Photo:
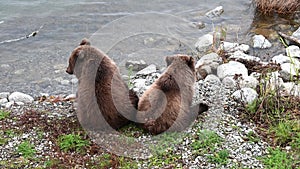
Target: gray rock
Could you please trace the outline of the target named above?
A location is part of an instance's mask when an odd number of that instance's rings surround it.
[[[245,78],[244,76],[240,82],[240,87],[243,88],[251,88],[256,89],[257,86],[259,82],[258,81],[255,77],[251,76],[245,76]]]
[[[7,98],[3,98],[1,99],[0,100],[0,105],[2,105],[8,103],[8,99]]]
[[[221,45],[222,45],[223,49],[224,50],[228,52],[242,51],[243,52],[248,53],[250,48],[250,46],[245,44],[241,44],[241,45],[237,43],[234,43],[223,41]]]
[[[248,76],[248,71],[244,64],[243,64],[239,62],[233,61],[229,61],[231,62],[220,65],[217,69],[217,74],[218,76],[221,80],[227,76],[234,76],[236,74],[241,74],[243,77]]]
[[[216,73],[217,69],[218,66],[222,63],[222,59],[218,54],[214,53],[210,53],[206,55],[205,55],[201,57],[200,56],[199,62],[198,60],[195,67],[197,68],[201,67],[201,68],[206,65],[208,65],[210,67],[211,71],[207,70],[209,75],[210,73],[210,72],[214,74]]]
[[[137,61],[129,60],[125,63],[125,67],[128,69],[132,69],[134,71],[139,71],[147,67],[148,66],[144,60]]]
[[[244,59],[250,61],[254,61],[259,62],[260,60],[260,58],[254,56],[248,55],[244,53],[241,51],[236,51],[228,58],[233,59]]]
[[[300,39],[300,27],[294,32],[293,32],[292,36],[298,39]]]
[[[132,82],[135,88],[141,88],[145,87],[146,79],[136,79]]]
[[[285,63],[289,63],[290,62],[290,58],[289,57],[282,54],[274,56],[271,60],[272,62],[281,64]]]
[[[228,76],[224,78],[223,77],[222,84],[224,84],[226,88],[233,88],[237,86],[237,82],[232,78],[234,77],[230,77]]]
[[[152,73],[155,73],[156,71],[156,66],[153,64],[150,65],[136,73],[136,75],[148,75]]]
[[[78,79],[76,78],[72,78],[70,82],[72,83],[70,84],[77,84],[78,83]]]
[[[204,82],[207,82],[217,84],[221,84],[221,83],[220,79],[215,75],[211,74],[207,76],[204,80]]]
[[[60,82],[62,85],[66,85],[70,84],[70,81],[69,80],[63,80]]]
[[[300,58],[300,50],[298,46],[292,45],[286,48],[286,55],[292,57],[296,58]]]
[[[283,63],[285,64],[281,64],[281,69],[283,69],[279,72],[281,77],[282,77],[283,80],[288,81],[292,80],[293,78],[293,76],[295,76],[299,74],[300,68],[299,70],[299,65],[297,65],[290,63]]]
[[[214,9],[209,11],[205,14],[207,17],[212,18],[220,16],[224,11],[223,6],[219,6]]]
[[[253,47],[256,48],[260,48],[262,49],[269,48],[273,45],[262,35],[254,35],[253,38]]]
[[[13,92],[8,98],[11,103],[12,101],[16,102],[31,103],[34,101],[33,97],[32,97],[29,95],[19,92]]]
[[[252,102],[256,99],[257,99],[258,95],[256,91],[254,89],[250,88],[242,88],[242,89],[235,91],[232,95],[232,97],[247,104],[248,104]]]
[[[196,46],[197,51],[201,52],[205,52],[210,48],[213,43],[213,35],[210,34],[206,34],[199,38],[195,45],[195,48]]]
[[[7,97],[11,94],[8,92],[1,92],[0,94],[0,98],[9,98]]]

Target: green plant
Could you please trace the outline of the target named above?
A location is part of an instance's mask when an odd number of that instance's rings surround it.
[[[270,132],[273,132],[275,137],[274,140],[277,145],[284,145],[291,141],[292,139],[293,131],[293,127],[294,123],[290,121],[280,121],[277,125],[273,126],[270,128]]]
[[[260,138],[252,131],[251,131],[247,134],[247,138],[249,139],[249,141],[256,143],[260,141]]]
[[[217,144],[221,142],[222,142],[222,138],[215,133],[215,132],[207,130],[202,130],[204,131],[198,131],[197,135],[195,139],[197,139],[191,144],[191,148],[192,146],[193,150],[196,150],[208,148],[213,149],[215,146]]]
[[[32,144],[28,141],[25,141],[20,144],[19,145],[17,148],[17,152],[22,155],[22,156],[26,158],[30,158],[34,156],[36,152],[35,148],[34,150],[34,145]]]
[[[292,167],[292,160],[288,155],[287,153],[282,151],[278,148],[274,149],[269,148],[269,155],[265,156],[262,160],[267,169],[291,169]]]
[[[212,155],[208,156],[210,162],[217,163],[223,165],[227,164],[228,163],[229,151],[226,149],[222,150],[221,150],[215,153],[213,154],[215,155]]]
[[[84,147],[85,147],[89,145],[89,141],[85,140],[83,140],[79,134],[69,134],[65,135],[59,136],[58,141],[59,146],[62,151],[71,151],[82,152]]]
[[[7,111],[0,110],[0,120],[3,120],[10,116],[10,112],[5,112]]]

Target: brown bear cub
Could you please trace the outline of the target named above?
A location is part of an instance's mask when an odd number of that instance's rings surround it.
[[[157,134],[161,133],[165,131],[181,131],[190,125],[195,118],[198,112],[194,113],[190,113],[190,108],[192,101],[194,91],[195,75],[195,62],[193,57],[184,55],[178,55],[174,56],[170,56],[166,57],[167,67],[166,71],[158,78],[142,96],[139,100],[138,107],[137,120],[140,124],[141,122],[144,129],[152,134]]]
[[[95,130],[108,129],[112,128],[117,129],[129,123],[129,121],[134,121],[136,114],[138,101],[138,97],[133,91],[129,90],[127,85],[122,79],[116,64],[106,54],[94,47],[90,46],[90,42],[86,39],[83,39],[79,46],[73,50],[69,59],[69,64],[66,71],[67,73],[76,75],[79,81],[76,102],[77,100],[77,115],[81,124],[86,129]]]

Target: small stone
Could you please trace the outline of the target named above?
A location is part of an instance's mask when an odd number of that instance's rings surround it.
[[[289,57],[282,54],[274,56],[271,60],[272,62],[281,64],[285,63],[289,63],[290,62],[290,58]]]
[[[19,106],[23,106],[25,104],[22,102],[15,102],[15,104]]]
[[[223,84],[228,88],[232,88],[236,87],[237,83],[233,78],[234,77],[230,77],[229,76],[225,77],[222,81],[222,85]]]
[[[220,16],[224,11],[223,6],[219,6],[214,9],[209,11],[205,14],[207,17],[212,18]]]
[[[221,82],[219,78],[215,75],[211,75],[213,74],[209,75],[205,78],[204,82],[214,83],[217,84],[221,84]]]
[[[152,73],[155,73],[156,71],[156,66],[153,64],[150,65],[136,73],[136,75],[148,75]]]
[[[286,48],[286,55],[292,57],[296,58],[300,58],[300,50],[298,46],[292,45]]]
[[[5,107],[6,109],[10,109],[14,104],[14,101],[11,101],[7,103],[6,102]]]
[[[3,98],[1,99],[0,100],[0,105],[2,105],[8,103],[8,99],[7,98]]]
[[[248,55],[244,53],[241,51],[237,51],[235,52],[228,58],[233,59],[243,59],[249,61],[254,61],[259,62],[260,60],[260,58],[254,56]]]
[[[258,81],[255,77],[251,76],[245,76],[240,82],[240,87],[243,88],[247,87],[250,88],[256,89],[257,86],[259,82]]]
[[[227,76],[233,76],[237,74],[241,74],[243,77],[248,76],[248,71],[244,64],[243,64],[239,62],[233,61],[229,61],[231,62],[220,65],[217,69],[217,74],[218,76],[221,80]]]
[[[256,98],[257,100],[258,95],[256,91],[254,89],[250,88],[243,88],[240,90],[238,90],[233,93],[232,96],[233,97],[236,99],[240,101],[242,101],[247,104],[252,103]]]
[[[72,83],[70,84],[77,84],[78,83],[78,79],[76,78],[72,78],[70,82]]]
[[[253,38],[253,47],[256,48],[260,48],[262,49],[269,48],[273,45],[262,35],[254,35]]]
[[[205,28],[205,23],[203,22],[192,22],[191,25],[196,28],[198,29],[202,29]]]
[[[10,102],[12,101],[16,102],[31,103],[34,101],[33,97],[32,97],[29,95],[19,92],[13,92],[8,98]]]
[[[299,74],[299,65],[296,65],[292,63],[283,63],[285,64],[281,64],[281,68],[283,70],[279,70],[281,71],[279,72],[281,77],[284,79],[282,80],[288,81],[293,80],[293,76],[297,76],[295,75]]]
[[[294,96],[299,97],[300,95],[300,86],[295,84],[296,83],[290,82],[285,83],[281,84],[283,85],[283,89],[282,91],[283,95],[288,96]]]
[[[210,48],[213,43],[213,35],[209,34],[206,34],[199,38],[195,45],[196,49],[200,52],[205,52]]]
[[[9,98],[7,97],[11,94],[8,92],[1,92],[0,94],[0,98]]]
[[[66,100],[71,100],[76,99],[76,94],[71,94],[67,96],[63,99]]]
[[[146,79],[136,79],[133,81],[133,85],[134,83],[135,88],[141,88],[145,87]]]

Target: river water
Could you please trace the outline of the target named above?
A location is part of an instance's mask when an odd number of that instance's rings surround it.
[[[113,1],[109,0],[97,1],[90,0],[86,1],[82,0],[73,1],[69,0],[59,1],[33,0],[0,0],[0,92],[9,91],[19,91],[35,95],[40,93],[59,94],[68,94],[76,92],[76,86],[66,82],[76,78],[65,73],[70,53],[84,37],[90,38],[93,44],[105,52],[116,61],[123,73],[125,62],[129,59],[143,59],[148,62],[163,66],[164,62],[161,57],[169,54],[192,51],[198,38],[221,27],[226,27],[226,41],[250,44],[251,36],[257,28],[263,27],[262,32],[265,33],[264,29],[268,30],[274,27],[274,22],[282,25],[293,25],[284,28],[293,30],[296,24],[290,24],[291,19],[277,18],[272,23],[258,24],[260,20],[255,20],[254,8],[250,0],[218,0],[214,1],[206,0],[162,0],[142,1],[125,0]],[[205,13],[221,5],[224,7],[224,12],[220,17],[212,18],[205,17]],[[204,22],[205,26],[202,30],[192,25],[200,22]],[[31,36],[34,31],[39,31],[35,36]],[[184,46],[182,50],[179,46]]]

